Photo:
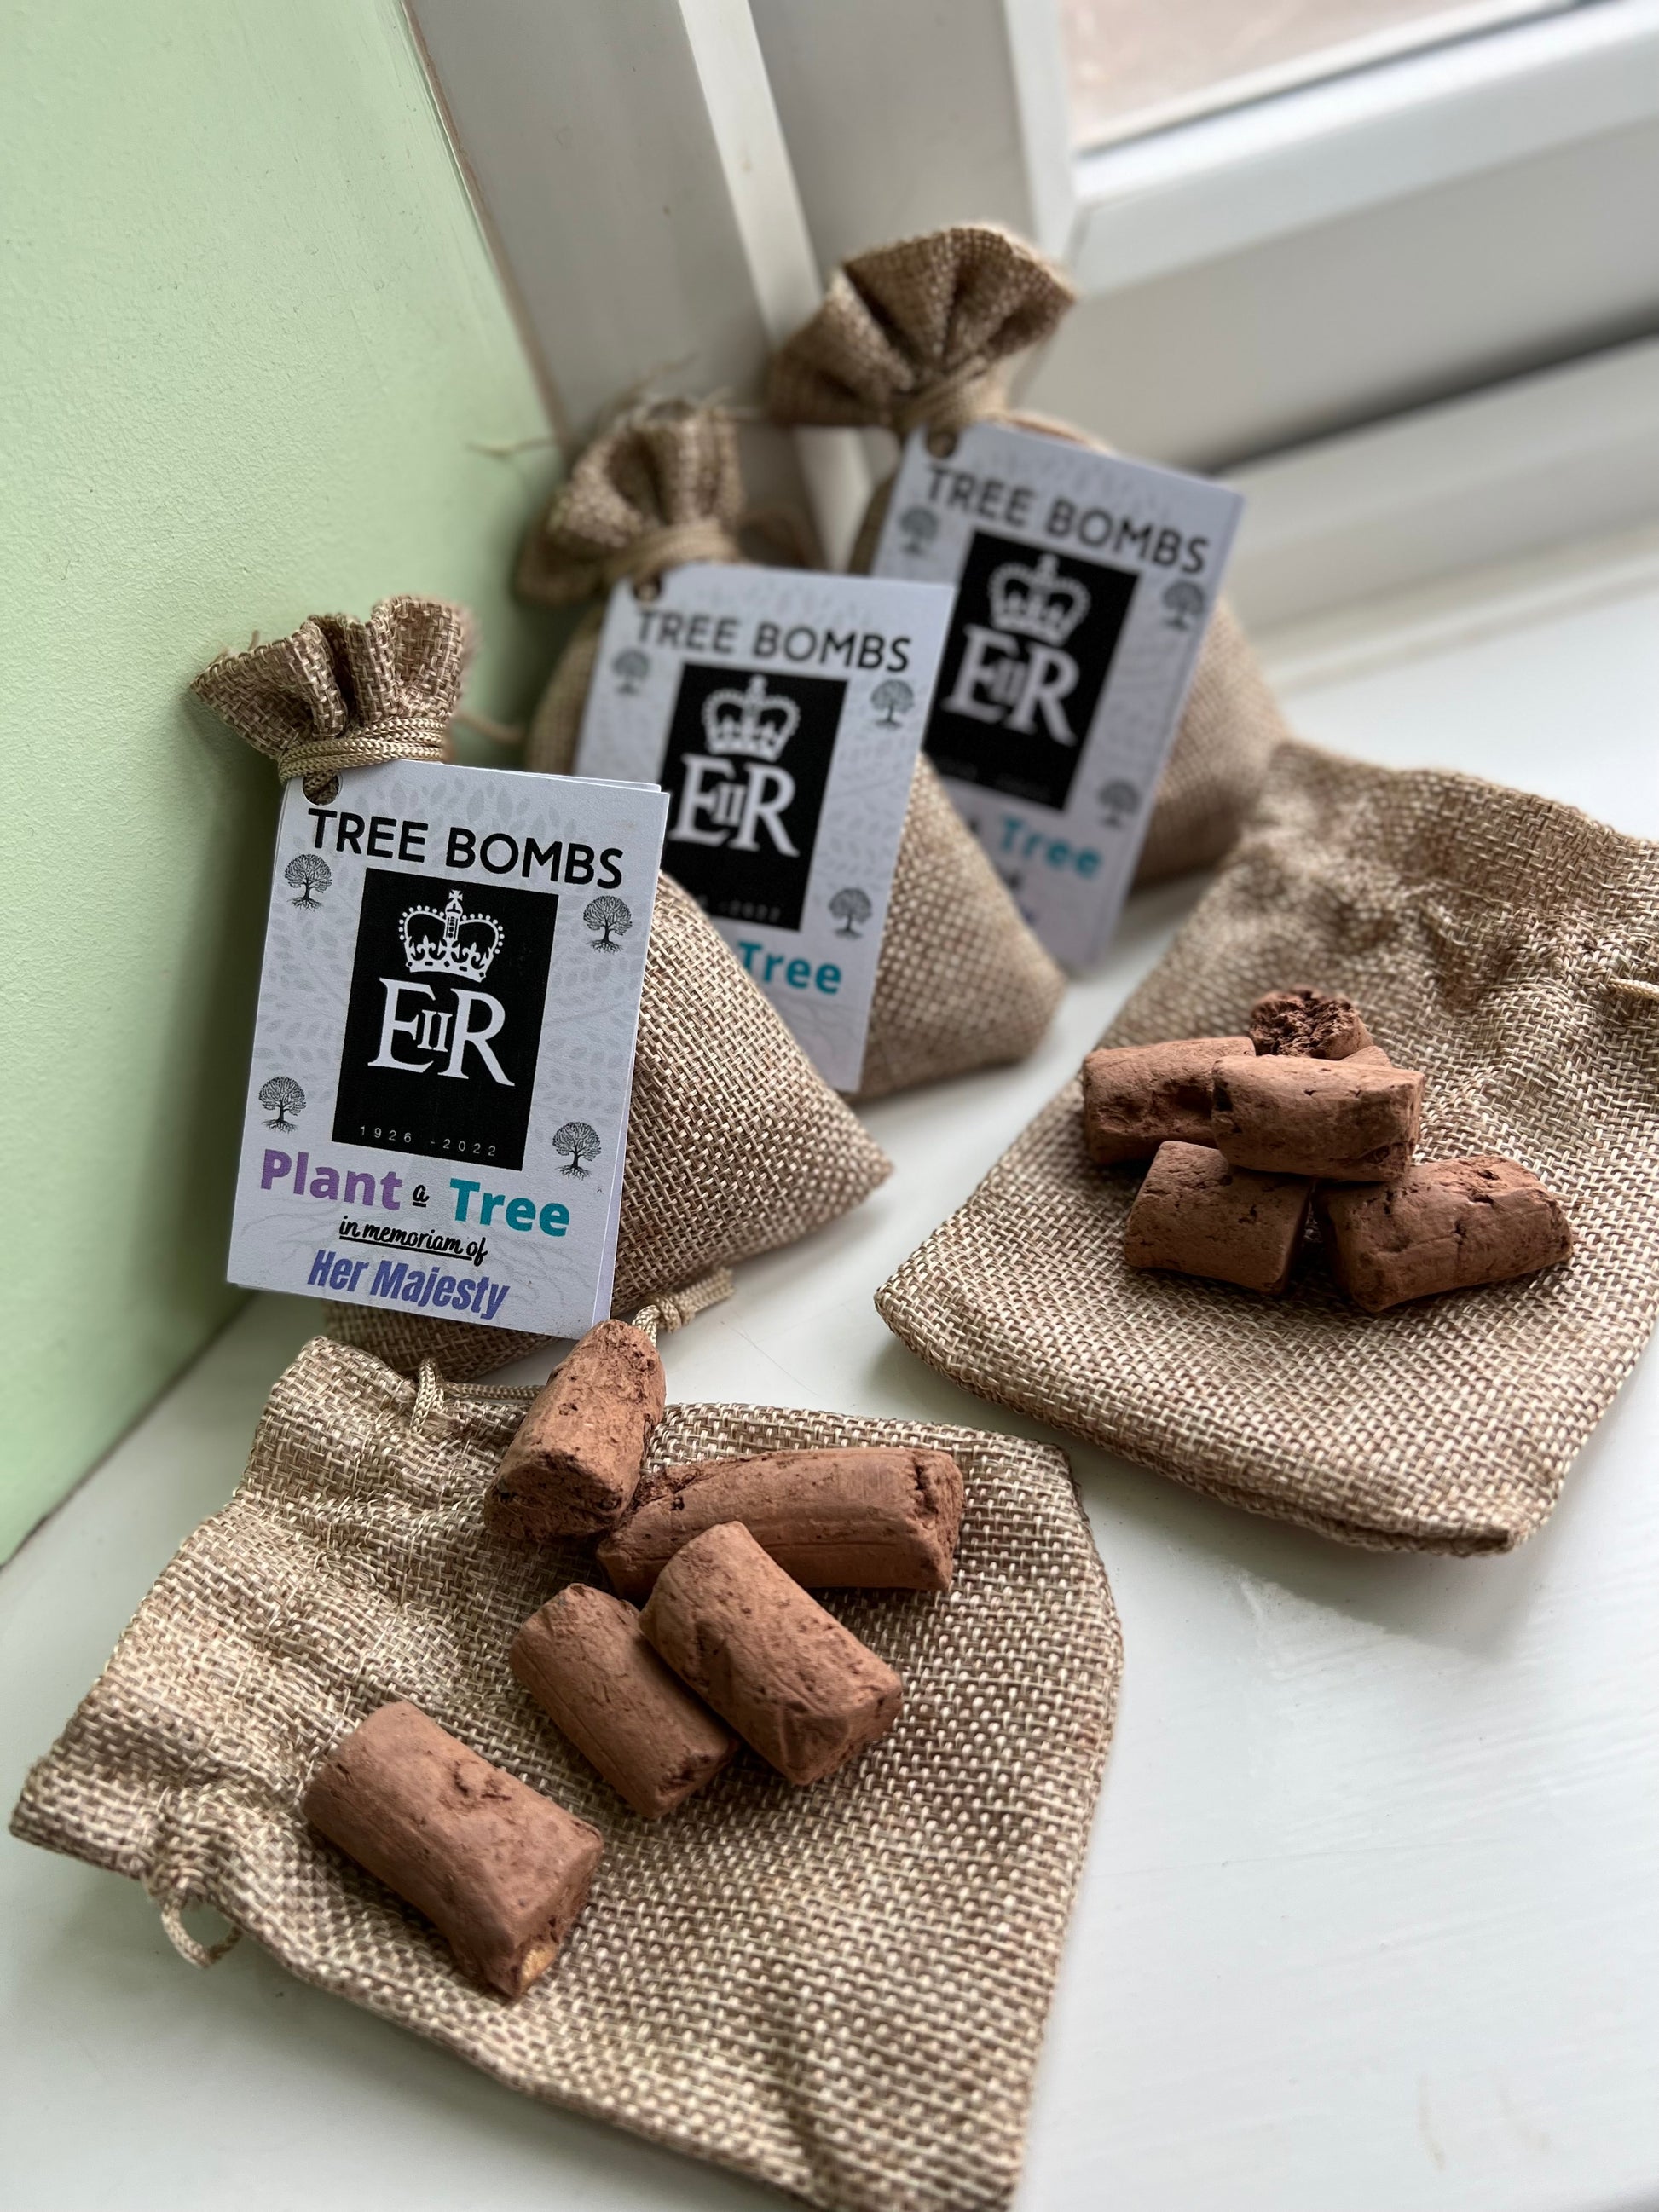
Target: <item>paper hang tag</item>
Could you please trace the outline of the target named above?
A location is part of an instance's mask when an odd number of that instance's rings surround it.
[[[1097,452],[1052,436],[991,423],[963,430],[948,457],[935,456],[920,434],[907,440],[872,566],[883,576],[949,580],[958,589],[925,745],[953,799],[1044,944],[1065,966],[1081,968],[1103,951],[1119,917],[1243,503],[1239,495],[1212,482]]]
[[[859,1087],[877,968],[899,843],[951,601],[945,586],[750,567],[692,564],[669,571],[651,599],[620,584],[610,600],[577,746],[579,773],[658,778],[668,797],[663,866],[702,906],[830,1085],[847,1091]]]
[[[230,1253],[234,1283],[550,1334],[577,1336],[610,1312],[636,1030],[666,805],[655,788],[412,763],[346,773],[326,807],[288,782],[281,811]]]

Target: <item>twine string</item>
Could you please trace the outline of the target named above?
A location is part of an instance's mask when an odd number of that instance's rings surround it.
[[[435,1361],[428,1358],[420,1363],[410,1423],[412,1432],[421,1435],[442,1408],[447,1397],[528,1405],[545,1385],[453,1382],[446,1380]],[[736,1286],[730,1269],[721,1267],[677,1291],[659,1293],[635,1314],[631,1323],[655,1344],[661,1334],[677,1332],[701,1312],[732,1296]]]
[[[649,528],[605,557],[599,566],[606,589],[625,580],[636,588],[655,583],[666,569],[694,562],[742,562],[744,556],[736,539],[721,522],[709,515]]]
[[[203,1944],[191,1934],[183,1919],[183,1907],[189,1900],[175,1896],[156,1900],[163,1929],[176,1951],[191,1965],[204,1971],[212,1967],[240,1941],[243,1931],[239,1925],[231,1923],[225,1936],[211,1945]]]
[[[1006,400],[1006,369],[977,356],[928,381],[912,393],[895,398],[890,412],[891,428],[902,438],[918,429],[942,435],[952,434],[986,417],[1003,412]]]

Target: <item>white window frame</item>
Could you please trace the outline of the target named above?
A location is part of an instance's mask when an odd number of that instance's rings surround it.
[[[815,305],[826,270],[860,247],[956,220],[1005,222],[1070,265],[1084,298],[1025,387],[1028,398],[1131,448],[1187,464],[1226,467],[1577,356],[1589,360],[1659,325],[1659,0],[1601,0],[1073,158],[1057,17],[1051,0],[405,0],[465,172],[516,300],[566,445],[632,386],[757,399],[767,354]],[[744,455],[754,498],[806,506],[830,560],[843,553],[872,478],[869,458],[850,434],[751,435]],[[1585,485],[1584,529],[1626,520],[1616,490],[1644,419],[1645,356],[1625,356],[1607,453],[1570,415],[1582,386],[1545,378],[1541,400]],[[1395,353],[1377,374],[1364,317],[1327,313],[1335,268],[1406,302],[1384,321]],[[1456,559],[1484,557],[1479,520],[1460,511]],[[1301,572],[1320,574],[1319,552],[1298,519]],[[1295,614],[1281,559],[1274,613]],[[1470,284],[1485,256],[1509,284]],[[1342,565],[1346,586],[1365,588],[1358,552]],[[1517,233],[1537,276],[1517,286]],[[1556,507],[1572,515],[1572,483],[1560,482]]]

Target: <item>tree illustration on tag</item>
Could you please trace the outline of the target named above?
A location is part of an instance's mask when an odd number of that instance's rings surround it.
[[[266,1082],[258,1093],[258,1102],[272,1115],[265,1126],[273,1130],[286,1133],[295,1125],[289,1117],[303,1113],[307,1102],[306,1094],[299,1083],[286,1076],[278,1076]]]
[[[876,686],[871,696],[872,705],[878,710],[881,725],[886,727],[895,727],[899,717],[908,713],[915,703],[915,692],[909,684],[897,678],[889,678]]]
[[[591,901],[584,909],[582,919],[586,928],[601,933],[594,940],[592,950],[612,953],[620,949],[615,939],[628,933],[633,926],[631,910],[623,900],[611,895],[602,895]]]
[[[1162,603],[1168,614],[1167,627],[1186,632],[1203,619],[1208,605],[1207,597],[1203,589],[1189,580],[1181,579],[1170,584],[1162,594]]]
[[[913,558],[919,558],[926,552],[939,532],[939,519],[929,507],[914,505],[901,514],[898,524],[904,552]]]
[[[828,911],[840,923],[836,934],[855,938],[861,934],[856,924],[868,921],[873,911],[872,900],[863,890],[854,887],[846,887],[837,891],[828,902]]]
[[[313,908],[321,902],[315,895],[326,890],[331,881],[331,873],[325,861],[315,852],[301,853],[283,870],[284,881],[300,893],[290,903],[297,907]]]
[[[569,1154],[568,1162],[559,1170],[562,1176],[585,1178],[589,1171],[581,1163],[597,1158],[600,1150],[600,1141],[595,1130],[589,1125],[578,1121],[568,1121],[554,1132],[550,1142],[555,1152]]]

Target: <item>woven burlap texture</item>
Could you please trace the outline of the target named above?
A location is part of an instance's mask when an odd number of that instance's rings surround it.
[[[1252,1000],[1274,985],[1311,982],[1350,994],[1394,1060],[1426,1073],[1424,1158],[1495,1151],[1533,1170],[1565,1203],[1577,1244],[1571,1265],[1530,1278],[1366,1315],[1345,1302],[1312,1252],[1283,1300],[1125,1265],[1121,1242],[1136,1174],[1091,1169],[1082,1154],[1075,1080],[1037,1117],[963,1206],[890,1278],[876,1301],[890,1327],[920,1355],[969,1388],[1233,1504],[1369,1547],[1473,1554],[1510,1549],[1548,1516],[1570,1466],[1635,1362],[1659,1307],[1659,847],[1624,836],[1563,805],[1449,773],[1371,768],[1296,744],[1282,750],[1237,854],[1102,1042],[1123,1044],[1236,1030]]]
[[[1053,336],[1075,296],[1068,280],[1034,248],[994,227],[954,226],[860,254],[833,273],[822,306],[774,358],[768,387],[769,412],[781,424],[884,428],[901,436],[921,429],[945,439],[975,421],[1000,422],[1106,450],[1069,424],[1007,407],[1006,380],[1011,356]],[[1209,864],[1228,850],[1258,790],[1272,750],[1290,734],[1242,628],[1224,599],[1214,610],[1144,842],[1135,880],[1143,884]],[[850,565],[868,568],[890,495],[891,477],[877,488],[857,537]]]
[[[857,1097],[866,1099],[1027,1056],[1042,1038],[1065,986],[1060,971],[1022,920],[1006,889],[946,799],[929,762],[919,760],[900,844],[878,967]],[[582,453],[564,490],[529,537],[518,579],[526,593],[560,604],[621,576],[660,574],[664,553],[696,522],[699,495],[715,505],[708,517],[723,532],[734,526],[742,503],[734,432],[718,412],[683,409],[625,420]],[[586,615],[555,670],[526,738],[526,765],[549,773],[570,773],[599,642],[603,607]],[[695,550],[672,553],[675,562],[710,557]],[[690,458],[673,459],[677,440],[690,447]]]
[[[968,1503],[955,1589],[948,1596],[830,1592],[830,1607],[900,1672],[906,1705],[895,1731],[839,1776],[798,1792],[749,1753],[680,1813],[659,1824],[636,1820],[511,1679],[506,1656],[517,1625],[569,1579],[599,1579],[585,1548],[523,1550],[490,1534],[478,1507],[522,1407],[448,1391],[415,1429],[415,1387],[368,1356],[317,1339],[272,1390],[242,1486],[167,1568],[57,1746],[32,1771],[11,1823],[17,1836],[140,1880],[171,1917],[188,1901],[210,1902],[299,1976],[417,2031],[521,2090],[773,2184],[836,2212],[972,2212],[1007,2204],[1018,2174],[1035,2062],[1110,1732],[1121,1647],[1109,1595],[1061,1453],[986,1433],[753,1407],[671,1407],[652,1461],[790,1448],[904,1443],[949,1449],[964,1468]],[[428,1923],[306,1828],[298,1805],[315,1763],[370,1710],[407,1698],[471,1746],[601,1828],[606,1844],[590,1904],[552,1974],[516,2005],[473,1988]]]
[[[793,1242],[853,1208],[888,1176],[891,1164],[809,1063],[781,1020],[692,901],[660,878],[643,982],[614,1294],[617,1311],[667,1299],[731,1263]],[[375,763],[325,750],[378,732],[391,757],[435,757],[457,704],[473,628],[466,610],[407,595],[380,602],[367,624],[338,616],[311,619],[289,637],[215,661],[194,686],[236,732],[283,767],[296,755],[338,768]],[[357,1306],[331,1305],[331,1330],[410,1372],[430,1357],[453,1379],[477,1378],[553,1340],[543,1336]]]
[[[276,762],[281,778],[302,775],[308,795],[325,800],[333,778],[344,770],[405,758],[443,759],[450,756],[449,731],[476,635],[467,609],[442,600],[403,593],[379,601],[367,621],[340,615],[310,617],[289,636],[218,658],[194,680],[191,689],[251,745]]]

